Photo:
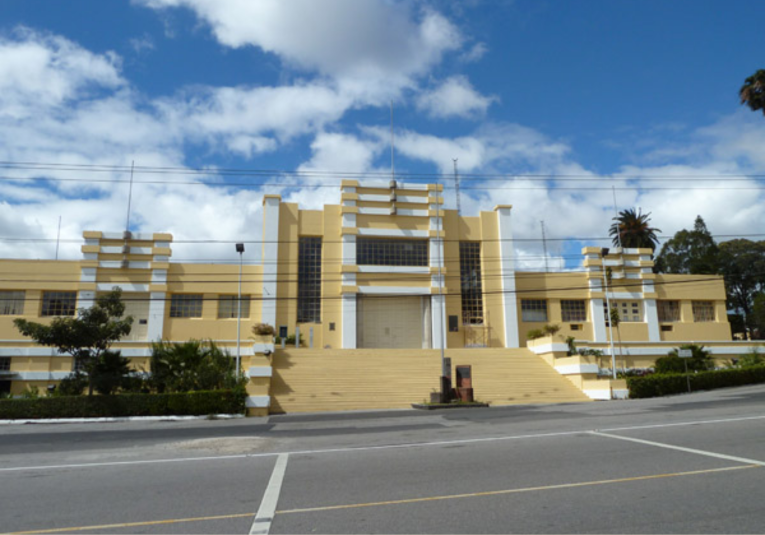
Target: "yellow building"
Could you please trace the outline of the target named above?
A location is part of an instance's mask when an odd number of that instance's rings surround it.
[[[748,345],[732,341],[726,313],[724,283],[718,276],[653,275],[650,249],[613,249],[604,258],[599,248],[584,248],[583,271],[557,273],[515,272],[512,207],[500,205],[475,217],[460,217],[455,210],[443,210],[442,186],[432,184],[343,182],[339,205],[326,205],[323,210],[303,210],[273,194],[263,198],[264,222],[261,265],[242,266],[241,354],[245,373],[250,377],[248,405],[253,412],[401,406],[424,399],[439,384],[441,347],[456,364],[473,364],[476,396],[499,404],[559,400],[624,397],[624,388],[615,382],[593,383],[604,368],[610,368],[610,333],[613,329],[619,367],[645,367],[681,343],[693,342],[707,345],[720,360],[748,351]],[[171,263],[172,237],[168,234],[105,233],[85,231],[80,261],[0,260],[0,389],[18,394],[29,385],[44,387],[65,377],[71,370],[71,359],[25,340],[11,323],[17,317],[40,321],[92,305],[97,294],[119,286],[123,291],[127,312],[135,318],[132,334],[114,346],[147,370],[151,340],[211,339],[235,353],[237,345],[239,265]],[[252,339],[251,328],[256,322],[272,325],[281,337],[299,335],[303,344],[288,350],[269,338]],[[575,337],[577,346],[604,350],[605,360],[565,356],[564,338]],[[561,327],[557,335],[527,343],[528,332],[552,323]],[[607,325],[608,305],[619,312],[618,330]],[[569,387],[571,396],[558,399],[535,395],[550,390],[563,393]]]

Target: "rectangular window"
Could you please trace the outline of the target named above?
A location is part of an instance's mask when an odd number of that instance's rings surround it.
[[[562,322],[583,322],[587,321],[586,308],[584,300],[561,300],[561,306]]]
[[[223,319],[238,318],[239,316],[238,295],[220,295],[218,303],[218,318]],[[241,302],[241,318],[249,318],[250,312],[250,296],[246,295],[242,295]]]
[[[24,306],[25,295],[25,291],[0,291],[0,315],[22,315]]]
[[[461,300],[463,319],[463,324],[483,324],[483,301],[481,271],[480,246],[480,242],[460,242],[460,265],[461,287]]]
[[[171,296],[170,317],[173,318],[198,318],[202,316],[203,294],[174,294]]]
[[[618,300],[611,300],[611,309],[618,312],[620,322],[643,322],[642,305],[640,301],[634,301],[630,300],[626,301]],[[607,304],[604,300],[604,316],[606,320],[606,324],[608,324],[608,319]]]
[[[45,291],[43,296],[41,312],[41,316],[74,316],[76,309],[76,292],[52,292]]]
[[[547,300],[521,299],[522,322],[548,322],[547,307]]]
[[[10,371],[11,365],[11,357],[0,357],[0,372],[6,372]]]
[[[367,238],[357,237],[357,253],[356,264],[361,265],[411,266],[428,266],[428,240]]]
[[[322,257],[322,237],[301,237],[299,241],[298,262],[298,300],[297,323],[319,323],[321,319],[321,279]]]
[[[665,323],[674,322],[680,322],[680,305],[679,301],[674,301],[660,300],[658,303],[658,316],[659,322]]]
[[[692,304],[694,322],[715,322],[715,309],[713,301],[693,301]]]

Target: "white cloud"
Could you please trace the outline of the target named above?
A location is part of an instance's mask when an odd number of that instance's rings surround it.
[[[144,33],[142,36],[129,39],[129,44],[134,51],[138,54],[140,54],[146,51],[153,50],[155,46],[154,42],[150,35]]]
[[[479,42],[474,44],[471,48],[460,55],[458,59],[463,62],[467,63],[471,63],[479,61],[488,52],[488,48],[486,44],[482,42]]]
[[[443,118],[459,117],[466,118],[472,118],[484,115],[489,106],[498,98],[483,96],[475,90],[466,77],[462,76],[452,76],[432,91],[419,95],[416,100],[417,108],[425,112],[432,117]]]

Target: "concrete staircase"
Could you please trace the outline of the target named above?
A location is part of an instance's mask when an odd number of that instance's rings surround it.
[[[271,413],[409,408],[411,403],[429,400],[430,394],[439,388],[440,354],[439,350],[396,350],[362,349],[350,350],[277,349],[273,357],[273,376],[271,382]],[[526,349],[451,349],[446,351],[446,356],[451,358],[453,365],[471,365],[473,386],[476,399],[496,405],[574,402],[590,401],[587,396],[535,354]]]

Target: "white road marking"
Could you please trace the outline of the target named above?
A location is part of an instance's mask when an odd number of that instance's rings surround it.
[[[669,449],[706,456],[747,464],[752,464],[761,466],[765,466],[765,462],[751,459],[734,456],[708,451],[689,448],[635,438],[616,435],[591,430],[590,434],[605,437],[627,441]]]
[[[284,453],[278,455],[273,472],[257,513],[250,530],[250,535],[268,535],[275,513],[287,465],[289,454]]]
[[[12,467],[0,468],[0,473],[39,470],[119,466],[149,464],[227,460],[277,456],[282,454],[297,455],[312,455],[332,453],[347,453],[380,450],[430,447],[527,439],[571,436],[599,432],[591,429],[573,431],[478,438],[458,439],[447,441],[438,441],[382,445],[378,446],[366,446],[296,451],[197,457],[175,458],[145,460],[71,464]],[[657,424],[641,426],[602,429],[601,432],[609,431],[647,429],[687,425],[699,425],[735,422],[748,420],[765,419],[765,415],[724,419],[681,422],[666,424]]]

